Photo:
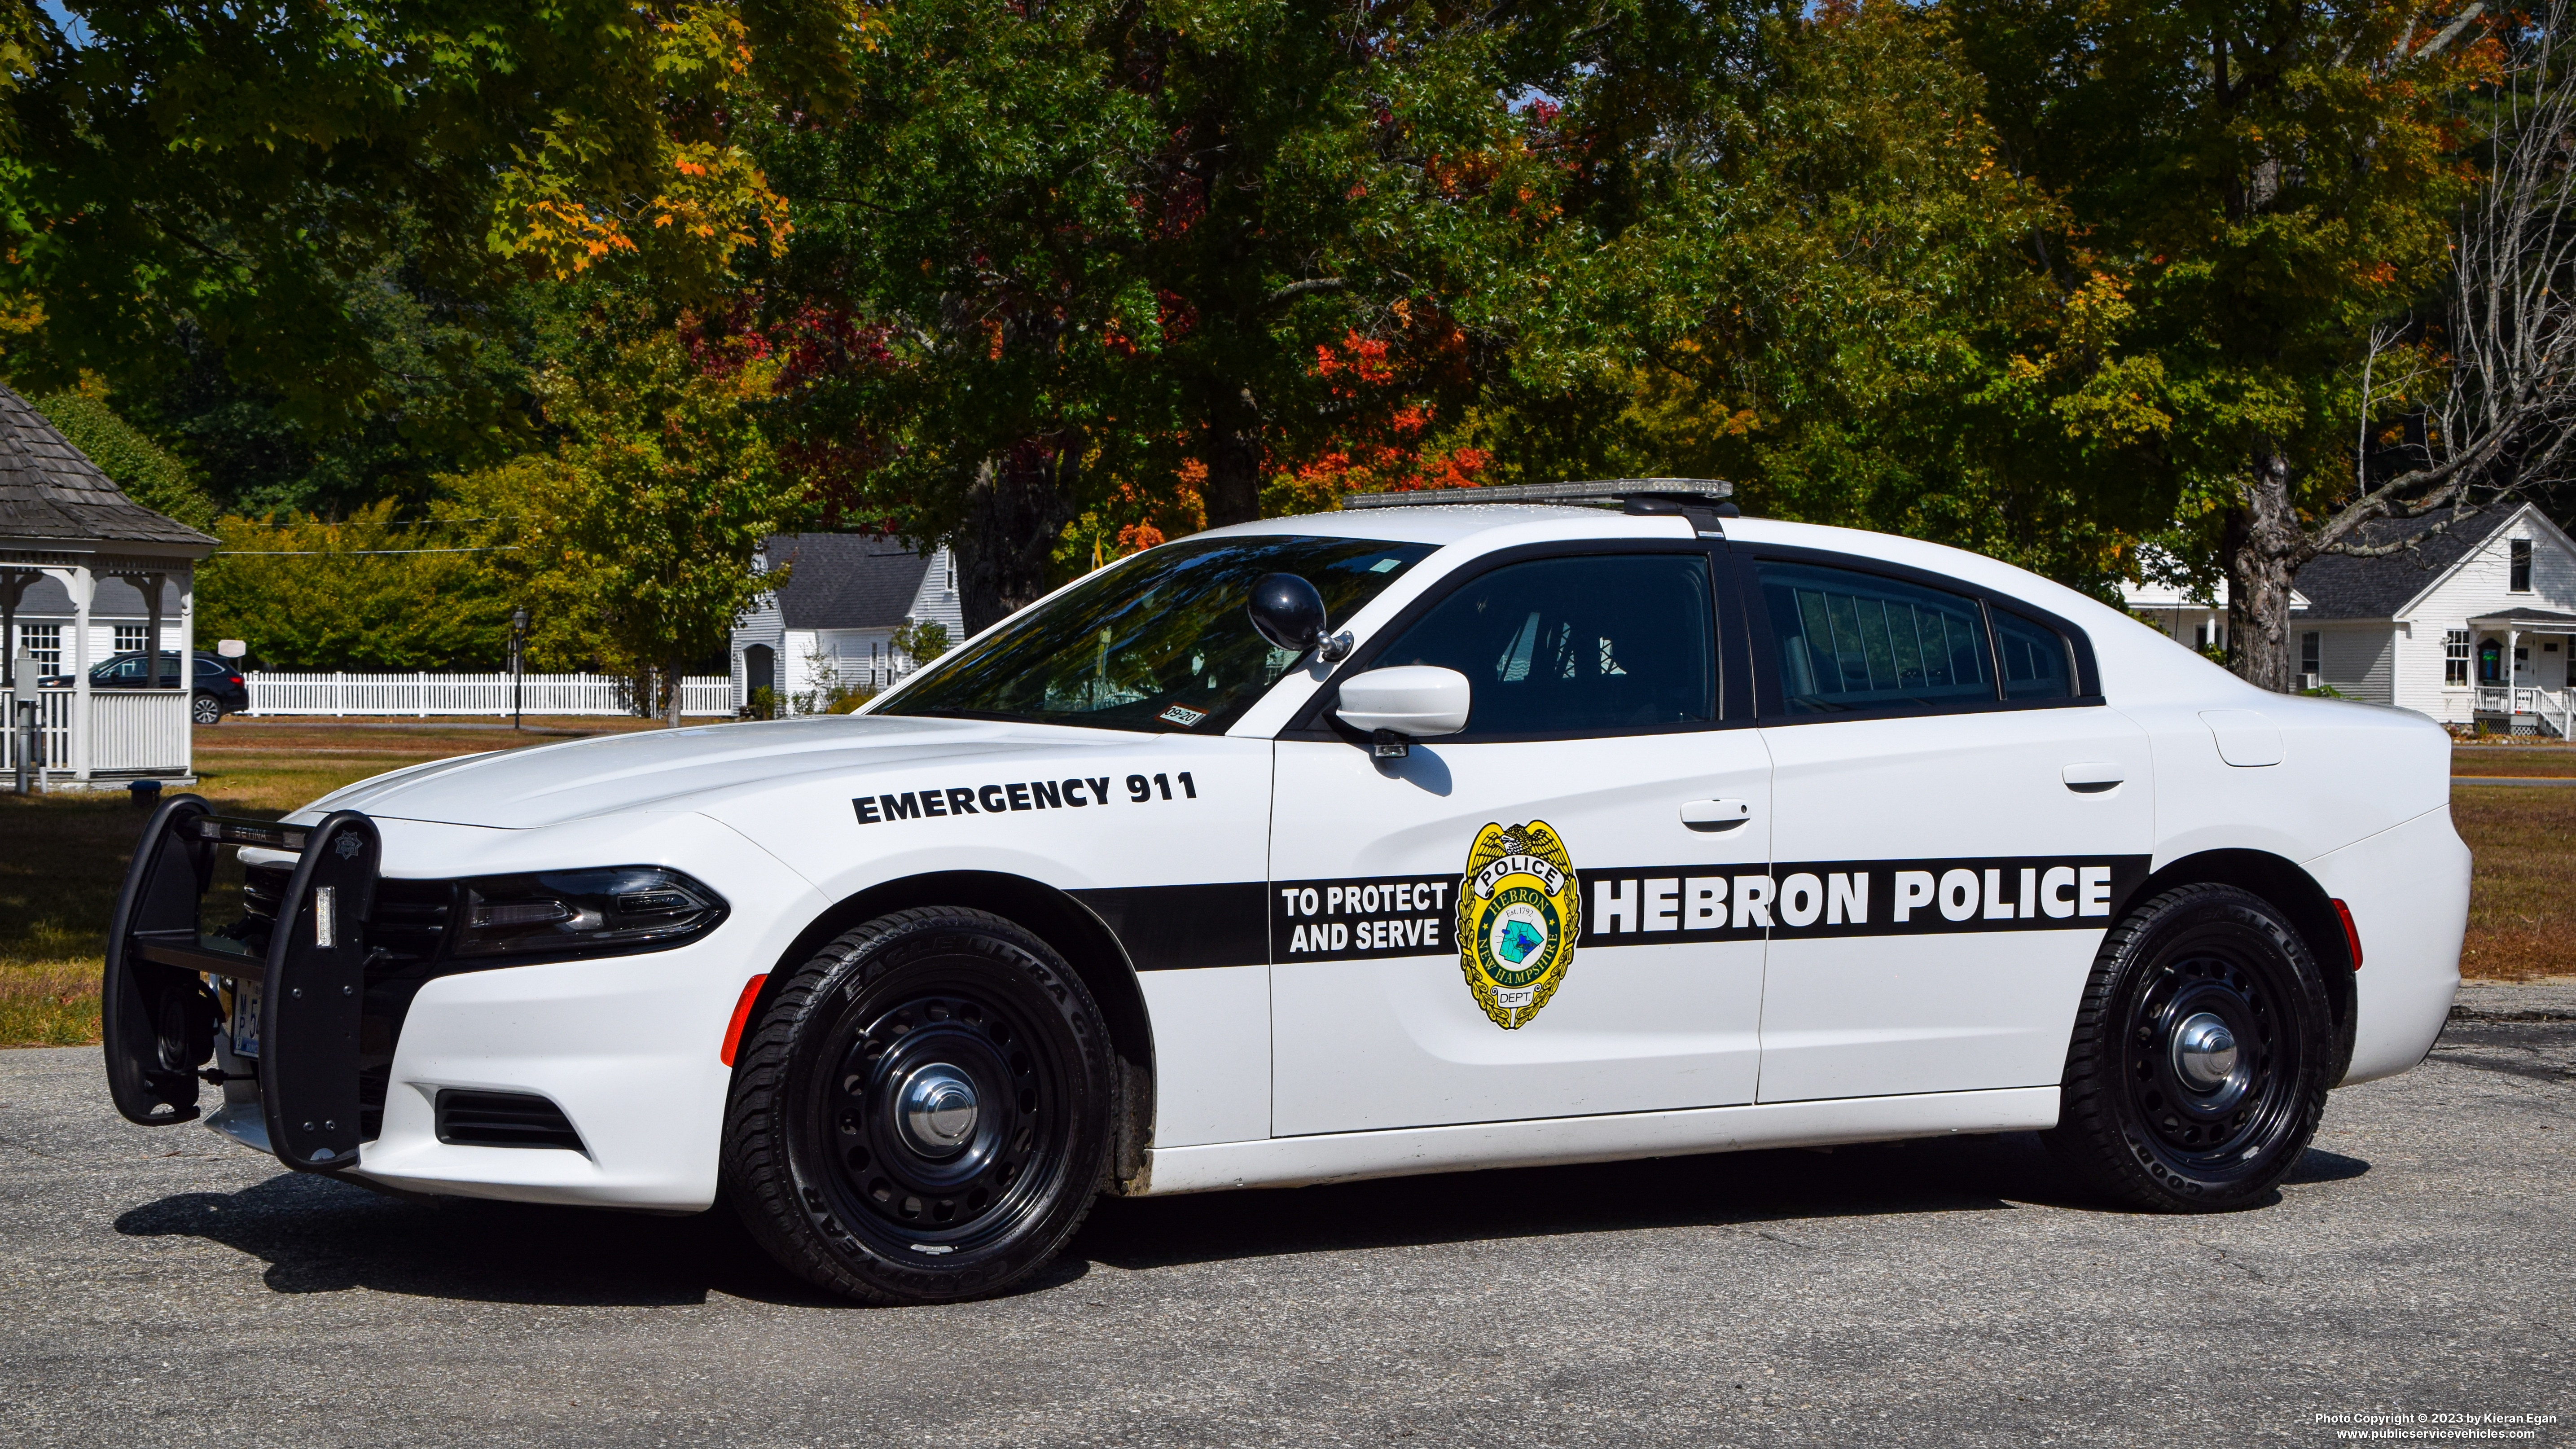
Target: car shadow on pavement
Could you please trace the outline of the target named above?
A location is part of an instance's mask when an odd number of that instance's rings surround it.
[[[1686,1226],[1754,1227],[1804,1220],[1936,1212],[2003,1211],[2024,1203],[2092,1206],[2057,1170],[2033,1133],[1847,1146],[1830,1151],[1774,1150],[1585,1165],[1442,1174],[1281,1191],[1224,1193],[1102,1202],[1071,1250],[1115,1267],[1131,1269],[1216,1259]]]
[[[263,1281],[280,1293],[327,1293],[355,1288],[468,1301],[567,1306],[676,1306],[702,1303],[711,1292],[768,1302],[837,1303],[775,1266],[747,1236],[728,1209],[679,1218],[582,1208],[461,1200],[430,1202],[397,1199],[316,1175],[287,1172],[233,1193],[181,1193],[133,1208],[115,1219],[116,1231],[132,1237],[188,1236],[211,1241],[269,1263]]]
[[[1094,1262],[1128,1270],[1297,1254],[1692,1226],[1764,1231],[1805,1221],[2042,1207],[2111,1212],[2060,1174],[2033,1133],[1848,1146],[1829,1152],[1778,1150],[1578,1166],[1454,1173],[1282,1191],[1245,1191],[1101,1201],[1062,1258],[1009,1295],[1044,1292],[1082,1278]],[[263,1282],[277,1293],[323,1293],[357,1289],[467,1301],[564,1306],[689,1306],[717,1294],[773,1304],[850,1307],[772,1264],[726,1208],[686,1217],[464,1200],[430,1203],[392,1198],[322,1176],[287,1172],[237,1192],[175,1194],[125,1211],[114,1224],[126,1237],[196,1237],[268,1263]],[[2311,1148],[2289,1183],[2349,1180],[2370,1170],[2361,1160]]]

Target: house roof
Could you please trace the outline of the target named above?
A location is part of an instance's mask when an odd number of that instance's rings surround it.
[[[906,622],[932,560],[899,539],[876,535],[790,534],[773,536],[764,541],[764,554],[771,567],[789,566],[788,580],[777,593],[784,627],[796,629],[891,628]]]
[[[2548,626],[2576,625],[2576,614],[2556,611],[2531,609],[2506,609],[2475,617],[2466,622],[2472,625],[2485,625],[2493,627],[2514,627],[2537,626],[2548,632]]]
[[[2448,569],[2479,547],[2520,511],[2516,507],[2494,506],[2457,514],[2444,510],[2413,519],[2378,519],[2362,524],[2354,541],[2373,546],[2414,540],[2413,546],[2391,555],[2370,557],[2330,554],[2312,560],[2297,572],[2293,583],[2309,604],[2299,615],[2306,619],[2391,618]]]
[[[194,556],[212,551],[218,540],[134,502],[102,471],[14,391],[0,385],[0,539],[161,545]]]

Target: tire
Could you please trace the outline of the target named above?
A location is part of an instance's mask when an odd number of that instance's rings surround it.
[[[927,1304],[991,1295],[1029,1278],[1053,1259],[1084,1218],[1108,1171],[1115,1078],[1107,1027],[1088,990],[1059,954],[1036,936],[999,916],[957,907],[894,912],[839,936],[787,979],[741,1048],[725,1124],[724,1189],[755,1239],[789,1270],[830,1291],[873,1304]]]
[[[2054,1157],[2083,1184],[2114,1202],[2150,1212],[2216,1212],[2261,1205],[2298,1161],[2319,1125],[2328,1089],[2333,1034],[2330,1008],[2315,959],[2289,921],[2269,902],[2236,887],[2198,883],[2161,894],[2128,916],[2106,936],[2079,1007],[2063,1081],[2060,1124],[2043,1136]]]
[[[190,714],[193,725],[214,725],[220,723],[224,713],[220,701],[212,694],[198,693],[192,696]]]

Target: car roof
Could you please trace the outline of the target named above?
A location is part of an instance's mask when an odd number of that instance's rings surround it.
[[[1632,515],[1594,506],[1518,503],[1455,503],[1296,515],[1210,529],[1191,538],[1303,535],[1464,547],[1472,553],[1519,544],[1584,539],[1673,539],[1693,536],[1692,524],[1676,515]],[[2125,617],[2078,592],[2012,564],[1942,544],[1867,530],[1740,516],[1723,518],[1719,524],[1730,543],[1813,549],[1919,568],[2018,599],[2096,627]]]

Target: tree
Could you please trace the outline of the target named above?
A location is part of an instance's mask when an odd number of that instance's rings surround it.
[[[458,299],[454,319],[469,326],[493,320],[474,303],[525,277],[601,271],[642,279],[666,305],[711,295],[739,250],[784,239],[784,211],[733,134],[743,110],[839,96],[866,31],[856,0],[579,0],[533,7],[504,0],[259,0],[245,5],[169,7],[132,0],[70,0],[83,43],[66,46],[41,17],[33,47],[17,46],[0,23],[0,70],[25,53],[24,83],[0,91],[17,146],[0,180],[0,288],[34,299],[42,320],[16,367],[39,377],[95,369],[121,391],[145,391],[174,367],[169,341],[189,329],[242,386],[272,394],[291,420],[330,423],[364,415],[402,382],[405,365],[434,371],[472,365],[471,348],[441,347],[411,358],[385,355],[377,311],[389,264],[412,269],[409,291]]]
[[[2063,224],[2044,191],[1996,164],[1983,87],[1942,8],[1856,1],[1802,11],[1703,11],[1695,28],[1652,45],[1620,44],[1571,77],[1541,146],[1596,182],[1577,190],[1552,276],[1551,307],[1532,315],[1477,423],[1500,477],[1683,475],[1734,479],[1746,507],[1774,516],[1887,529],[1979,549],[2097,591],[2117,577],[2124,534],[2164,516],[2073,468],[2062,425],[2031,397],[2016,350],[2063,309],[2018,245],[2035,229]]]
[[[832,366],[806,366],[790,341],[791,448],[847,439],[854,482],[844,508],[916,538],[955,540],[968,629],[977,629],[1049,588],[1060,534],[1086,508],[1116,527],[1258,518],[1264,484],[1406,413],[1462,408],[1474,389],[1467,319],[1516,290],[1518,248],[1544,217],[1557,174],[1530,155],[1514,115],[1510,32],[1461,7],[1425,0],[1358,8],[1299,0],[1097,0],[1035,8],[999,0],[930,0],[892,10],[883,44],[864,61],[853,109],[776,128],[760,154],[801,220],[775,294],[869,330],[868,347],[827,346]],[[1327,362],[1373,351],[1393,385],[1354,389]]]
[[[946,626],[936,621],[912,621],[895,630],[891,639],[891,648],[917,665],[926,664],[946,653],[952,644]]]
[[[76,386],[32,400],[37,410],[135,501],[199,530],[210,530],[216,521],[217,508],[183,462],[130,425],[111,405],[101,384],[89,377]]]
[[[556,456],[528,455],[466,482],[463,495],[495,507],[518,501],[522,514],[523,561],[540,645],[557,653],[587,652],[636,681],[637,696],[678,727],[681,677],[689,664],[726,648],[729,627],[779,576],[754,573],[750,561],[761,539],[780,530],[798,507],[797,489],[782,473],[755,411],[769,395],[779,364],[742,341],[656,328],[618,346],[604,362],[577,375],[555,372],[541,385],[550,418],[568,434]]]
[[[2419,329],[2412,318],[2388,319],[2373,329],[2363,361],[2356,411],[2361,422],[2349,452],[2350,491],[2292,540],[2264,540],[2299,564],[2325,551],[2367,556],[2394,553],[2406,544],[2365,544],[2360,526],[2381,517],[2420,517],[2468,500],[2474,491],[2545,490],[2568,481],[2571,441],[2576,441],[2576,166],[2576,74],[2562,48],[2570,36],[2571,9],[2560,0],[2510,33],[2507,65],[2478,108],[2485,182],[2454,225],[2450,283],[2429,326]],[[2420,337],[2438,338],[2449,352],[2427,368]]]
[[[211,525],[224,547],[197,570],[198,634],[243,639],[253,660],[272,668],[383,669],[496,669],[506,660],[509,612],[521,601],[510,568],[494,566],[510,547],[508,522],[449,504],[429,520],[399,521],[389,500],[332,521],[292,514],[272,521],[227,515]]]
[[[2061,221],[2032,228],[2025,244],[2062,302],[2019,349],[2018,383],[2067,433],[2073,463],[2174,503],[2178,550],[2231,580],[2238,671],[2270,689],[2292,685],[2288,611],[2292,573],[2320,551],[2353,551],[2353,531],[2370,516],[2436,505],[2450,483],[2475,473],[2475,459],[2402,481],[2373,439],[2421,412],[2450,363],[2422,305],[2452,283],[2456,221],[2479,184],[2461,107],[2472,89],[2496,80],[2501,53],[2478,4],[2273,6],[2215,0],[2179,6],[2132,0],[2078,7],[2058,0],[1951,0],[1971,63],[1983,77],[2001,163],[2062,200]]]

